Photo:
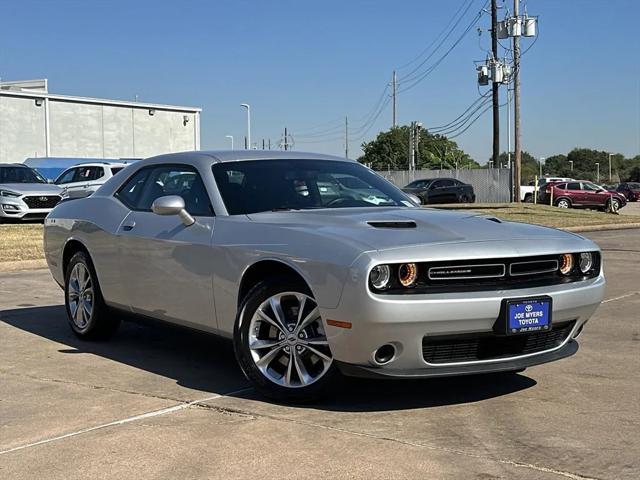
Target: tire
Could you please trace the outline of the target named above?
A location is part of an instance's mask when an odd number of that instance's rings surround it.
[[[524,202],[527,203],[533,203],[533,195],[531,193],[527,193],[526,195],[525,193]]]
[[[305,403],[321,398],[339,373],[331,354],[324,331],[324,325],[317,311],[317,305],[308,287],[302,282],[285,277],[272,277],[261,282],[249,291],[239,308],[234,334],[234,349],[237,360],[245,376],[260,393],[275,400],[296,403]],[[298,312],[301,304],[303,310],[296,316],[296,307]],[[278,320],[284,317],[284,322]]]
[[[621,204],[620,200],[616,198],[612,198],[607,204],[607,207],[605,211],[607,211],[611,213],[617,214],[620,208],[621,208]]]
[[[555,206],[561,208],[571,208],[572,205],[570,200],[566,198],[561,198],[557,200],[554,203]]]
[[[65,275],[65,305],[69,324],[75,335],[82,339],[91,340],[102,340],[107,339],[115,333],[120,324],[120,319],[114,316],[105,304],[92,261],[86,252],[80,251],[72,256],[66,268]]]
[[[465,195],[464,194],[459,197],[459,203],[469,203],[469,198]]]

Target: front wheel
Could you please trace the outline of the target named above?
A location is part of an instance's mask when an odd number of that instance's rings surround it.
[[[104,302],[96,274],[91,259],[87,253],[81,251],[74,254],[66,267],[65,276],[65,303],[69,325],[74,333],[79,337],[85,339],[98,340],[105,339],[113,335],[120,324],[120,320],[112,314]]]
[[[321,395],[338,373],[330,350],[317,304],[307,286],[286,278],[270,278],[258,284],[248,293],[239,310],[234,335],[234,348],[238,362],[244,374],[260,392],[267,396],[281,401],[304,402],[313,400]]]
[[[570,208],[571,206],[571,202],[567,199],[564,198],[557,200],[555,203],[556,206],[560,208]]]

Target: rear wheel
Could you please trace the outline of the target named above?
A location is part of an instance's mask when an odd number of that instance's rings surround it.
[[[562,198],[555,201],[555,206],[561,208],[571,208],[571,201],[565,198]]]
[[[300,402],[310,401],[320,396],[335,377],[337,372],[317,304],[308,288],[299,282],[285,278],[270,278],[258,284],[248,293],[239,310],[234,336],[234,347],[238,362],[245,375],[262,394],[278,400]]]
[[[461,195],[459,199],[459,203],[469,203],[469,199],[467,195],[463,194],[464,195]]]
[[[526,195],[525,193],[524,202],[527,203],[533,203],[533,195],[531,193],[527,193]]]
[[[618,213],[619,210],[621,206],[621,204],[620,200],[616,198],[613,198],[607,202],[607,206],[606,211],[608,211],[611,213]]]
[[[120,320],[112,315],[104,301],[91,259],[87,253],[81,251],[74,254],[67,266],[65,274],[65,303],[69,325],[74,333],[80,338],[94,340],[105,339],[113,335],[120,324]]]

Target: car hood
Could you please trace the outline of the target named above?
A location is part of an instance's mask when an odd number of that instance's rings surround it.
[[[259,213],[247,215],[253,222],[276,224],[281,228],[306,231],[312,233],[358,242],[364,248],[379,250],[402,248],[423,245],[475,242],[498,242],[505,245],[516,240],[526,241],[531,244],[543,245],[547,239],[552,243],[581,240],[577,235],[550,228],[521,223],[501,221],[493,217],[469,213],[434,209],[391,207],[379,207],[375,208],[351,208]]]
[[[0,188],[22,194],[51,195],[59,195],[62,193],[62,189],[58,186],[53,184],[27,183],[8,183],[6,184],[0,184]]]

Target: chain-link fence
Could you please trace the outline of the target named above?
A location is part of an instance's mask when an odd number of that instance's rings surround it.
[[[511,186],[509,169],[495,168],[481,169],[443,170],[418,170],[414,171],[402,170],[391,170],[379,171],[377,172],[400,188],[417,179],[436,178],[442,177],[454,178],[473,186],[476,197],[476,202],[491,203],[509,202]]]

